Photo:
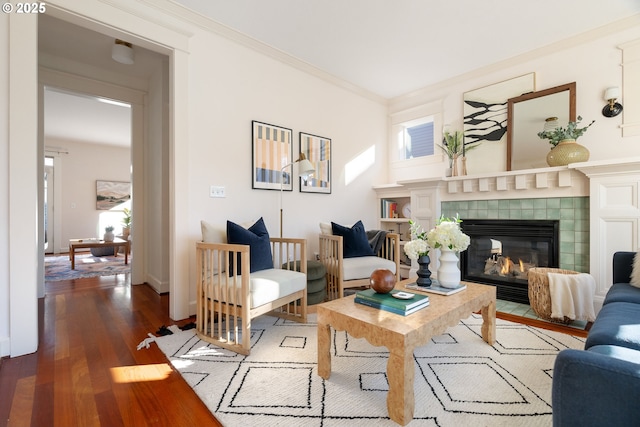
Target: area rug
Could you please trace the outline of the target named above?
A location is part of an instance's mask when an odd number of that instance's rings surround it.
[[[344,332],[332,332],[332,375],[326,382],[317,373],[317,347],[315,315],[310,315],[310,323],[302,325],[263,315],[252,322],[251,355],[242,356],[199,340],[193,330],[181,331],[176,329],[174,334],[152,338],[215,416],[227,427],[251,425],[272,426],[372,426],[397,426],[388,416],[386,402],[388,387],[386,374],[387,350],[383,347],[374,347],[363,339],[354,339]],[[473,315],[415,351],[415,412],[411,426],[551,426],[551,389],[554,359],[559,351],[566,348],[583,348],[585,339],[497,319],[496,344],[490,346],[481,339],[480,331],[482,320],[480,315]]]
[[[48,256],[44,258],[45,272],[45,281],[53,281],[70,280],[91,277],[130,273],[132,257],[129,254],[129,264],[124,265],[124,254],[117,257],[109,256],[95,257],[88,253],[75,256],[75,270],[71,270],[71,263],[68,255],[62,256]]]

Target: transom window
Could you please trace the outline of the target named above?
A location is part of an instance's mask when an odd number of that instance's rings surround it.
[[[409,159],[434,155],[434,117],[426,117],[402,124],[402,130],[399,136],[401,149],[401,159]]]

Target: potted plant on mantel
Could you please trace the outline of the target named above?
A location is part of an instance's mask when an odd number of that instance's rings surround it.
[[[452,133],[444,131],[442,145],[439,146],[447,156],[449,160],[449,168],[445,175],[450,176],[466,175],[466,151],[470,150],[480,145],[478,143],[465,145],[464,140],[464,133],[461,131],[456,131]],[[463,165],[461,173],[458,172],[457,161],[460,155],[462,155]]]
[[[588,161],[590,155],[589,150],[576,142],[577,138],[583,135],[587,130],[595,121],[584,127],[580,128],[578,126],[583,117],[578,116],[576,121],[569,121],[566,127],[558,126],[552,128],[538,133],[539,138],[544,139],[548,139],[552,147],[546,159],[549,166],[564,166],[571,163]],[[557,118],[549,118],[547,122],[553,121],[553,119],[557,120]]]

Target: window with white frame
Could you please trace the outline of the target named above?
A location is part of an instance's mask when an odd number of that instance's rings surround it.
[[[433,117],[427,117],[406,123],[401,126],[402,131],[399,136],[401,140],[401,148],[402,152],[399,159],[411,159],[420,157],[431,156],[434,154],[434,121]]]

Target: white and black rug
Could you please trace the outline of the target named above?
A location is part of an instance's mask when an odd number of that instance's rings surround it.
[[[308,324],[302,325],[264,315],[253,322],[251,355],[246,357],[219,348],[198,339],[193,330],[182,331],[155,339],[157,344],[208,407],[225,426],[372,426],[393,426],[398,425],[388,418],[386,403],[388,387],[386,376],[387,350],[383,347],[374,347],[362,339],[355,339],[343,332],[333,332],[331,378],[326,381],[317,375],[317,348],[315,314]],[[415,351],[415,412],[411,426],[551,426],[551,384],[555,357],[560,350],[567,348],[583,348],[584,339],[497,319],[496,344],[490,347],[480,337],[481,317],[475,314]]]

